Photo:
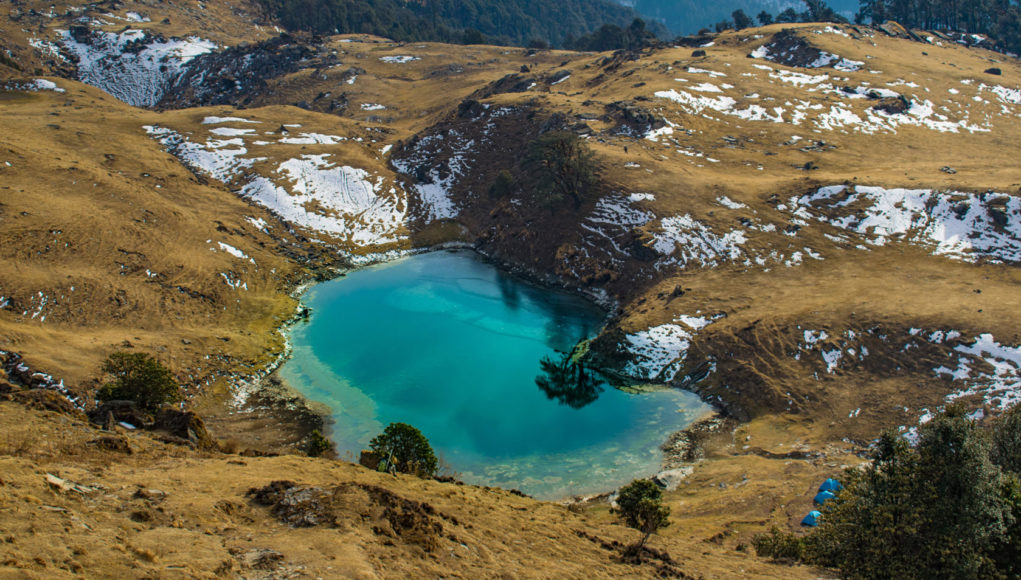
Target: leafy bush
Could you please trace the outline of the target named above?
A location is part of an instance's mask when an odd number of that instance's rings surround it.
[[[638,542],[630,548],[632,552],[638,554],[651,535],[658,530],[670,525],[669,519],[670,509],[662,504],[662,491],[656,484],[648,479],[636,480],[619,490],[617,501],[617,507],[612,510],[627,526],[640,531],[642,535]]]
[[[370,449],[375,452],[387,462],[388,467],[400,472],[415,474],[421,476],[433,476],[437,470],[437,459],[426,437],[416,428],[405,423],[395,422],[387,426],[383,433],[373,438],[370,442]]]
[[[102,366],[102,371],[114,379],[103,385],[97,393],[97,397],[100,401],[121,400],[133,401],[141,410],[152,413],[158,410],[164,404],[182,400],[182,393],[170,370],[159,361],[145,353],[137,353],[115,352],[109,356]]]
[[[992,446],[990,453],[991,460],[1005,471],[1009,471],[1021,477],[1021,405],[1015,405],[997,419],[996,425],[993,433]]]
[[[806,548],[804,539],[792,533],[780,531],[777,527],[772,527],[769,533],[755,536],[752,542],[758,556],[770,558],[781,562],[792,563],[801,561],[805,557]]]
[[[575,209],[579,208],[583,200],[591,191],[598,181],[598,166],[589,147],[577,134],[566,131],[550,131],[543,134],[531,143],[527,163],[535,169],[540,181],[539,187],[540,193],[544,194],[551,207],[555,201],[567,197],[573,201]]]
[[[333,443],[327,438],[317,429],[311,432],[307,437],[302,450],[310,457],[331,457],[335,455]]]
[[[508,195],[513,189],[515,181],[513,176],[509,170],[504,169],[497,174],[489,190],[489,196],[496,199],[502,198]]]

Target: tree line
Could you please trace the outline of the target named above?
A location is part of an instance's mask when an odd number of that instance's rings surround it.
[[[859,9],[855,16],[855,23],[878,25],[891,20],[910,28],[986,35],[996,42],[1002,50],[1021,54],[1021,0],[859,0]],[[764,9],[753,19],[740,8],[732,12],[730,20],[723,20],[714,25],[717,32],[732,29],[740,30],[754,26],[756,22],[763,26],[775,23],[824,22],[845,23],[846,19],[833,9],[823,0],[804,0],[805,10],[799,11],[790,6],[775,16]]]
[[[264,9],[289,30],[302,30],[320,34],[366,33],[411,42],[429,41],[468,44],[484,43],[514,46],[564,46],[566,40],[582,37],[596,31],[604,24],[625,28],[639,16],[633,9],[605,0],[560,0],[556,2],[541,0],[429,0],[418,2],[407,2],[400,0],[258,0]],[[648,25],[650,33],[665,36],[667,31],[659,22]]]
[[[1016,53],[1021,51],[1021,0],[859,0],[859,10],[856,16],[856,22],[878,24],[891,20],[910,28],[950,31],[988,35],[994,39],[1005,49]]]

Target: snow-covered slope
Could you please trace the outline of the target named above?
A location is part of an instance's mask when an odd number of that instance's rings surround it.
[[[129,29],[119,33],[90,30],[83,27],[77,27],[61,32],[61,42],[66,51],[75,57],[78,63],[78,80],[97,87],[131,105],[142,107],[152,106],[159,102],[166,90],[188,62],[197,56],[214,50],[217,46],[212,42],[195,37],[183,39],[169,39],[151,36],[146,31]]]

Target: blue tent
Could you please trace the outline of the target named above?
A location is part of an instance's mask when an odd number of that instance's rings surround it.
[[[822,483],[819,488],[820,492],[826,491],[834,493],[843,489],[842,485],[837,479],[829,478]]]
[[[801,522],[801,525],[814,527],[818,525],[818,520],[821,516],[821,512],[814,510],[809,512]]]
[[[835,494],[829,491],[820,491],[814,498],[814,503],[818,505],[823,505],[825,501],[836,498]]]

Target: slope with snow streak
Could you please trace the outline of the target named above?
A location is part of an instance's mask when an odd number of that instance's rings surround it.
[[[1000,110],[995,113],[988,109],[973,110],[950,99],[941,102],[915,95],[909,98],[891,89],[876,87],[863,83],[855,87],[836,84],[850,79],[822,74],[813,75],[761,65],[752,66],[766,72],[771,84],[781,87],[783,94],[747,95],[730,85],[715,86],[708,82],[688,87],[699,95],[680,88],[656,91],[653,96],[676,103],[682,113],[721,122],[724,116],[752,122],[768,122],[808,127],[817,133],[837,131],[870,135],[883,133],[894,134],[902,127],[918,127],[942,133],[986,133],[992,131],[994,116],[1012,117],[1019,114],[1015,107],[1019,98],[1016,90],[1000,86],[979,85],[975,98],[987,103],[980,95],[984,91],[993,93],[999,101]],[[880,99],[905,99],[905,111],[893,114],[876,107]],[[790,98],[790,90],[800,90],[804,98]],[[772,104],[767,108],[756,101],[782,103],[782,107]],[[973,122],[972,116],[984,115],[980,123]],[[682,124],[680,118],[676,123],[664,118],[670,126]],[[727,91],[735,92],[735,96],[728,95]],[[886,83],[898,87],[899,83]],[[683,83],[688,79],[678,78]]]
[[[861,235],[870,245],[881,246],[896,239],[931,248],[934,254],[971,262],[982,260],[1012,263],[1021,262],[1021,199],[1000,193],[986,193],[982,194],[858,186],[850,188],[842,185],[824,187],[811,194],[790,199],[794,214],[800,218],[822,222]]]
[[[698,332],[723,315],[711,317],[701,316],[680,315],[674,318],[673,323],[664,324],[627,335],[622,346],[632,359],[623,368],[624,373],[637,379],[659,381],[672,381],[682,368],[692,341]]]
[[[333,164],[329,154],[303,155],[285,161],[268,170],[265,157],[250,157],[245,138],[263,138],[249,133],[251,129],[213,128],[210,133],[228,135],[231,139],[208,139],[204,142],[192,141],[175,130],[147,125],[146,130],[174,155],[187,165],[219,180],[239,187],[241,195],[270,210],[291,224],[330,236],[358,247],[370,247],[397,243],[404,238],[403,231],[407,207],[403,193],[395,187],[386,188],[384,177],[372,175],[364,169]],[[225,119],[209,117],[207,125],[228,122],[248,123],[243,119]],[[276,145],[291,144],[287,138],[280,138]]]
[[[215,43],[195,37],[184,39],[167,39],[149,36],[146,32],[139,30],[127,30],[120,33],[89,31],[86,39],[67,30],[60,31],[62,46],[78,59],[78,80],[96,87],[133,106],[148,107],[157,104],[169,86],[189,61],[199,55],[210,52],[216,48]]]

